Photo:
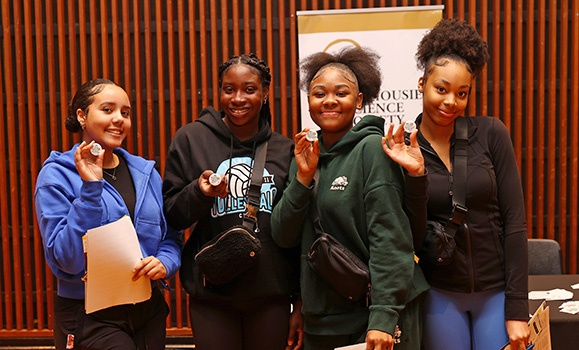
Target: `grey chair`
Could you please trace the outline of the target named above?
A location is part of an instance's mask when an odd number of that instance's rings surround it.
[[[528,242],[529,264],[529,275],[555,275],[563,273],[562,264],[561,248],[557,241],[549,239],[529,239]]]

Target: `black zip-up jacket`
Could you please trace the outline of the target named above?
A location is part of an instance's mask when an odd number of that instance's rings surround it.
[[[508,130],[500,120],[492,117],[466,117],[468,122],[468,143],[466,197],[466,204],[468,211],[466,222],[468,229],[457,232],[455,238],[457,247],[453,262],[446,266],[429,266],[422,261],[421,265],[428,281],[433,287],[456,292],[475,292],[504,289],[506,294],[505,307],[506,319],[528,320],[528,267],[527,234],[525,216],[525,207],[521,182],[512,144]],[[428,220],[433,220],[445,224],[451,214],[452,206],[452,175],[426,139],[419,132],[418,139],[430,178],[428,209]],[[454,156],[454,134],[451,139],[451,162]],[[417,119],[417,125],[422,122],[422,114]]]
[[[280,249],[271,239],[270,218],[273,207],[280,199],[287,180],[289,166],[293,152],[293,141],[283,135],[272,132],[268,122],[260,120],[258,133],[249,140],[241,141],[233,135],[222,120],[223,114],[208,106],[203,110],[197,120],[182,127],[176,132],[169,148],[163,185],[164,208],[167,221],[174,227],[185,229],[195,224],[194,230],[186,243],[182,256],[180,278],[188,293],[199,299],[226,300],[246,300],[265,297],[288,296],[297,288],[298,278],[299,250]],[[259,237],[262,248],[256,265],[228,284],[218,286],[204,283],[203,278],[194,263],[193,257],[205,243],[228,228],[242,223],[241,214],[245,212],[245,194],[251,175],[252,164],[257,146],[266,140],[268,144],[258,217]],[[209,169],[221,175],[227,174],[230,193],[226,198],[206,197],[199,188],[198,179],[202,172]]]

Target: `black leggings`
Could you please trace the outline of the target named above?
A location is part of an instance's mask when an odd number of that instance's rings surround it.
[[[255,349],[282,350],[286,348],[289,329],[290,301],[287,297],[238,302],[221,302],[200,300],[190,297],[190,316],[195,342],[196,350],[251,350]]]
[[[54,335],[56,350],[72,349],[66,345],[72,340],[73,349],[124,350],[165,350],[166,326],[165,320],[168,313],[168,307],[161,293],[157,288],[153,288],[153,296],[148,300],[140,303],[110,307],[87,315],[84,310],[84,300],[80,300],[58,297],[55,301],[55,318]]]

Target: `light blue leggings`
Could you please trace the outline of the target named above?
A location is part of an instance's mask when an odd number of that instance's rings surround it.
[[[427,296],[425,306],[424,343],[426,350],[497,350],[507,343],[508,337],[505,324],[504,305],[505,296],[504,291],[496,291],[472,293],[463,293],[451,292],[432,288]]]

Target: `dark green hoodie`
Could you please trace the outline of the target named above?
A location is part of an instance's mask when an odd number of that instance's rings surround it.
[[[294,160],[290,168],[290,182],[272,215],[272,235],[276,243],[282,247],[301,246],[301,288],[306,332],[321,335],[350,334],[368,329],[374,329],[392,334],[405,304],[429,288],[414,259],[412,236],[409,221],[403,207],[405,181],[403,170],[383,152],[381,142],[385,120],[374,116],[366,116],[329,149],[325,149],[321,137],[319,166],[320,176],[318,187],[318,208],[323,228],[369,265],[371,276],[371,304],[368,308],[365,301],[354,303],[340,296],[327,284],[318,278],[306,262],[306,257],[315,235],[309,215],[309,206],[312,189],[304,186],[295,179],[297,168]]]

